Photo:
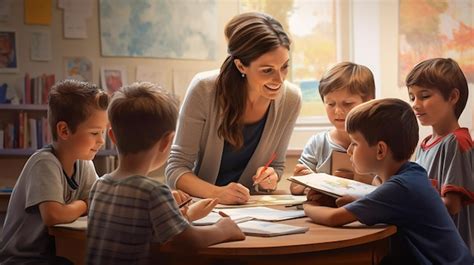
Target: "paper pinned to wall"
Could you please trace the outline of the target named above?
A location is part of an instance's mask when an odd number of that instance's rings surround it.
[[[66,11],[64,17],[64,36],[65,38],[74,39],[83,39],[87,38],[86,21],[81,17],[76,15],[69,11]]]
[[[8,21],[11,11],[11,1],[13,0],[0,0],[0,21]]]
[[[51,38],[51,34],[50,30],[42,29],[38,29],[31,32],[30,49],[30,57],[32,61],[50,61],[52,58]]]
[[[139,65],[136,69],[136,80],[139,81],[145,81],[155,83],[161,86],[165,89],[169,91],[173,91],[172,90],[170,82],[170,76],[166,72],[162,71],[155,70],[154,68],[145,66],[143,65]]]
[[[27,24],[50,25],[52,18],[52,0],[24,0],[24,7],[25,23]]]
[[[64,9],[64,37],[74,39],[84,39],[88,37],[87,35],[86,20],[92,16],[92,1],[90,0],[74,1],[76,0],[59,0],[58,3],[58,7]]]

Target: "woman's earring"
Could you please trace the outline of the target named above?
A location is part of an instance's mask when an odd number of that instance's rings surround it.
[[[245,76],[245,73],[241,73],[242,78],[245,78],[246,74]]]

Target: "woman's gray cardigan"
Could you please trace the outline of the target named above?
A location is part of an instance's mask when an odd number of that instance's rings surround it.
[[[219,170],[224,143],[224,139],[218,136],[217,131],[222,119],[217,117],[218,110],[215,100],[215,83],[218,71],[210,71],[197,74],[190,83],[180,111],[175,138],[171,148],[171,152],[165,172],[167,183],[172,189],[176,189],[176,184],[179,178],[185,173],[192,172],[207,183],[215,184]],[[280,97],[271,102],[267,120],[260,140],[251,158],[248,162],[238,182],[249,188],[253,185],[252,177],[256,172],[257,168],[266,164],[272,153],[276,152],[277,156],[270,166],[274,168],[279,177],[283,174],[285,163],[285,157],[290,137],[301,108],[301,93],[299,88],[289,82],[285,82]]]

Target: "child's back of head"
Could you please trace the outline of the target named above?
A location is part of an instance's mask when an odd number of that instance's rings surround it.
[[[168,92],[157,85],[147,82],[137,82],[125,87],[114,93],[108,112],[110,123],[116,139],[117,148],[122,155],[133,154],[147,150],[166,135],[175,131],[178,112],[178,106],[177,102]]]
[[[391,150],[393,157],[396,161],[408,160],[416,148],[418,141],[418,124],[415,116],[409,104],[402,100],[393,98],[388,98],[384,99],[372,100],[356,107],[348,114],[346,122],[346,131],[350,134],[358,132],[363,135],[370,147],[381,141],[385,142]]]
[[[88,219],[88,248],[87,261],[92,264],[114,264],[118,263],[149,264],[151,243],[177,242],[184,247],[201,247],[231,239],[242,239],[242,233],[235,224],[229,219],[205,230],[191,226],[181,212],[168,186],[145,176],[148,172],[163,163],[169,146],[176,126],[178,111],[178,105],[171,95],[157,85],[147,82],[136,82],[115,92],[108,110],[112,133],[119,152],[120,162],[118,167],[115,171],[100,178],[91,189],[90,208]]]
[[[466,78],[458,64],[453,60],[449,58],[433,58],[422,62],[415,66],[406,77],[406,87],[418,86],[427,89],[434,89],[440,91],[444,99],[447,101],[450,97],[453,90],[458,89],[459,93],[459,98],[454,109],[455,118],[459,118],[466,105],[468,98],[468,86]]]
[[[343,62],[338,64],[337,64],[328,70],[321,79],[319,85],[319,92],[322,99],[324,102],[324,96],[331,92],[341,89],[347,89],[352,94],[360,95],[364,102],[365,101],[375,98],[375,84],[372,72],[365,66],[349,62]]]

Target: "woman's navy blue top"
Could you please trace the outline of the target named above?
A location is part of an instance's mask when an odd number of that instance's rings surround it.
[[[224,143],[224,147],[221,160],[219,173],[215,184],[218,186],[224,186],[232,182],[238,182],[238,181],[248,162],[252,156],[261,138],[267,118],[268,110],[266,115],[258,122],[251,124],[245,125],[243,129],[243,134],[244,142],[242,148],[237,150],[230,144],[226,140]]]

